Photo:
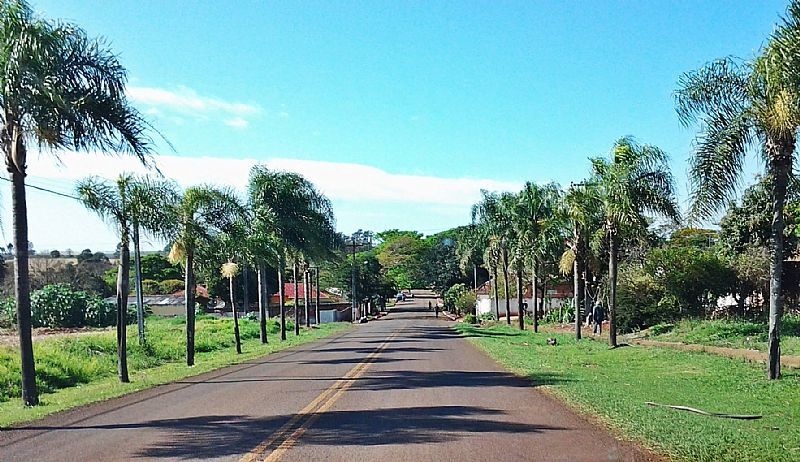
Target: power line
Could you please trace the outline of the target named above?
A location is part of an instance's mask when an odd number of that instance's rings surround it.
[[[26,187],[49,193],[78,201],[81,201],[81,199],[75,196],[38,186],[26,183],[25,185]],[[0,177],[0,179],[7,182],[12,183],[10,179],[4,177]]]

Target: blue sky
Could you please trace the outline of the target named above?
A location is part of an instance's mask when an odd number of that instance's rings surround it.
[[[606,154],[615,140],[626,134],[664,149],[672,156],[673,170],[685,200],[686,164],[694,132],[679,125],[671,98],[679,75],[715,58],[729,55],[749,57],[756,53],[785,9],[785,1],[720,1],[380,2],[207,2],[32,0],[35,8],[47,16],[76,22],[92,35],[105,37],[129,71],[131,97],[175,147],[175,153],[160,145],[166,164],[186,181],[244,184],[248,162],[264,162],[305,173],[332,196],[340,230],[410,228],[429,233],[468,222],[470,205],[480,188],[514,188],[527,181],[576,182],[588,174],[588,157]],[[72,205],[44,196],[33,200],[31,239],[38,248],[113,248],[114,238],[99,221]],[[67,154],[55,169],[46,158],[31,163],[30,182],[69,192],[74,178],[93,172],[110,177],[130,164],[102,157],[74,168]],[[2,189],[4,232],[10,238],[9,191]],[[53,215],[63,217],[63,227],[46,226]],[[211,170],[208,159],[232,159],[246,162],[216,162]],[[749,179],[759,165],[749,165]]]

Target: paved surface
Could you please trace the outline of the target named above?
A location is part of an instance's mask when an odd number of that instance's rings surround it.
[[[184,460],[385,461],[580,461],[651,460],[651,456],[616,439],[535,389],[525,380],[512,376],[453,332],[446,322],[417,307],[427,307],[427,299],[416,298],[400,305],[400,310],[342,335],[245,364],[51,417],[19,429],[0,431],[0,461]]]

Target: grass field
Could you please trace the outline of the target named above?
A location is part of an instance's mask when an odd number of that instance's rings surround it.
[[[672,325],[656,325],[647,332],[647,338],[652,340],[688,343],[735,348],[743,348],[767,351],[767,323],[738,320],[684,320]],[[781,328],[781,350],[784,355],[800,355],[800,316],[785,316]]]
[[[612,350],[600,341],[584,340],[578,344],[570,335],[525,333],[503,325],[480,328],[458,323],[455,328],[506,367],[530,379],[534,386],[541,386],[578,409],[596,416],[619,434],[678,460],[699,461],[800,461],[800,370],[787,370],[780,381],[767,382],[764,366],[707,354],[657,348],[625,347]],[[764,415],[764,419],[749,421],[722,419],[645,405],[646,401],[689,406],[715,412]],[[546,344],[547,337],[557,337],[558,345],[554,347]]]
[[[16,349],[0,346],[0,427],[35,419],[54,412],[140,390],[258,357],[327,336],[351,327],[345,323],[323,324],[318,329],[302,330],[298,338],[290,331],[286,342],[280,342],[276,335],[279,329],[276,321],[269,323],[270,343],[264,345],[260,343],[257,322],[241,319],[242,355],[235,354],[232,320],[209,317],[199,317],[196,326],[196,363],[194,367],[185,366],[185,345],[184,320],[180,318],[170,319],[148,318],[147,325],[148,342],[143,348],[137,344],[135,325],[128,329],[128,352],[131,383],[121,384],[116,377],[116,344],[114,332],[51,339],[35,342],[34,348],[41,405],[27,409],[21,404],[19,387],[20,375],[19,355]]]

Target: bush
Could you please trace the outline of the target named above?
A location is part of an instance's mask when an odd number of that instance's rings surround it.
[[[455,301],[456,310],[460,313],[470,313],[470,315],[475,312],[477,300],[474,292],[467,290],[459,295]]]
[[[149,279],[142,280],[143,295],[154,295],[160,293],[160,285],[158,281],[153,280]]]
[[[480,321],[482,322],[497,321],[496,317],[494,313],[490,311],[491,312],[484,313],[479,316]]]
[[[169,279],[163,281],[159,283],[159,289],[162,294],[172,294],[182,290],[186,287],[184,281],[177,279]]]
[[[468,291],[465,285],[461,283],[452,286],[446,290],[443,296],[444,308],[447,310],[452,311],[456,313],[460,313],[458,305],[459,299]]]
[[[0,301],[0,328],[9,328],[13,327],[16,323],[15,302],[13,298],[7,298]]]
[[[469,324],[473,324],[477,323],[477,319],[475,315],[471,314],[467,314],[464,318],[464,322]]]
[[[116,324],[114,305],[106,302],[95,294],[73,289],[67,284],[52,284],[31,293],[31,311],[33,327],[83,327],[87,326],[102,327]],[[15,313],[16,307],[14,298],[8,298],[2,302],[2,314],[0,318],[11,319],[11,323],[15,323]],[[135,307],[132,313],[135,319]],[[129,306],[129,316],[131,311]]]

